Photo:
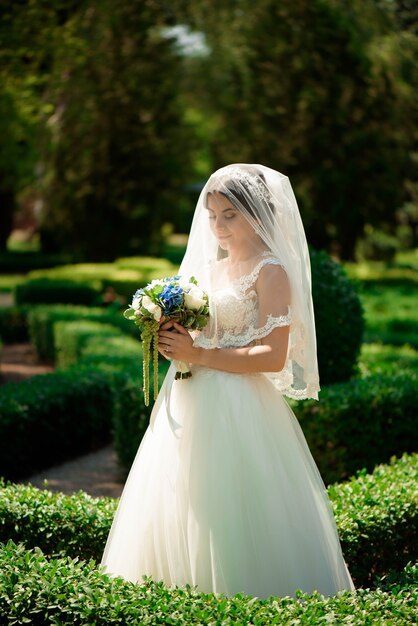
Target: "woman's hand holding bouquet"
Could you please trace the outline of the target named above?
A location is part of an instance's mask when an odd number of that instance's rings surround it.
[[[145,287],[136,291],[133,297],[131,305],[124,313],[125,317],[133,321],[140,329],[143,348],[143,385],[145,404],[149,405],[149,364],[152,353],[154,380],[154,401],[158,394],[158,336],[162,323],[165,328],[180,326],[188,330],[200,330],[207,324],[209,315],[208,295],[199,287],[194,276],[187,280],[179,276],[174,276],[153,281]],[[190,377],[191,373],[187,364],[179,361],[177,365],[176,380]],[[170,320],[173,324],[167,324]]]

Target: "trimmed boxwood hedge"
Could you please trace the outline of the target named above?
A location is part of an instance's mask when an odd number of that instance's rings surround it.
[[[349,379],[356,373],[357,361],[361,345],[364,323],[362,306],[354,284],[347,276],[343,268],[335,262],[323,251],[309,250],[312,272],[312,291],[315,313],[315,319],[318,342],[318,360],[322,384],[329,384]],[[118,259],[112,264],[93,264],[71,265],[50,270],[30,273],[29,282],[21,284],[20,290],[32,289],[33,297],[45,299],[41,287],[41,283],[33,283],[33,290],[31,281],[39,280],[50,281],[73,281],[74,285],[89,285],[93,282],[102,292],[106,287],[110,287],[129,300],[137,288],[144,286],[152,279],[173,274],[178,270],[165,259],[140,257]],[[57,289],[56,301],[63,301],[65,291]],[[72,302],[81,302],[72,297]],[[39,353],[43,357],[48,355]]]
[[[418,500],[417,496],[418,454],[391,460],[391,464],[377,467],[372,474],[359,476],[343,484],[329,487],[329,493],[335,514],[343,551],[351,573],[357,586],[368,585],[378,576],[382,576],[393,570],[401,570],[408,561],[416,562],[418,558]],[[111,498],[93,498],[82,492],[71,496],[38,489],[30,485],[2,484],[0,490],[0,541],[11,539],[17,542],[24,542],[27,547],[40,546],[44,552],[50,555],[100,559],[118,501]]]
[[[98,303],[101,295],[100,287],[100,283],[94,286],[85,282],[81,283],[76,281],[68,280],[52,280],[44,278],[30,279],[15,286],[14,292],[15,304],[18,305],[29,304],[66,303],[84,305],[90,306]]]
[[[323,478],[327,484],[345,479],[361,468],[371,469],[378,463],[386,462],[392,455],[404,452],[412,452],[418,449],[418,430],[416,426],[418,375],[411,371],[388,375],[377,374],[367,377],[329,386],[322,389],[319,402],[307,401],[292,404]]]
[[[105,350],[109,348],[109,339],[114,338],[119,338],[121,335],[121,331],[113,326],[96,322],[85,320],[78,320],[71,322],[56,322],[53,327],[54,339],[55,362],[58,367],[67,367],[76,363],[80,358],[84,347],[94,338],[95,341],[99,341]],[[135,344],[138,352],[138,342],[131,341]],[[102,359],[106,358],[105,352]]]
[[[75,321],[50,323],[49,310],[44,308],[36,313],[40,319],[39,328],[47,329],[48,336],[52,326],[53,337],[52,346],[58,365],[65,368],[72,364],[74,368],[60,370],[47,376],[37,376],[22,384],[6,385],[0,388],[0,435],[4,441],[0,445],[0,474],[9,479],[18,478],[49,466],[54,462],[64,461],[72,455],[93,449],[87,437],[83,448],[78,445],[74,432],[74,415],[83,420],[84,428],[80,432],[80,436],[88,431],[87,422],[97,419],[96,414],[106,405],[103,417],[106,416],[98,443],[113,440],[121,469],[128,470],[149,422],[151,407],[145,407],[141,385],[142,355],[137,328],[131,324],[137,335],[136,339],[124,334],[117,326],[81,319]],[[30,448],[30,432],[37,431],[36,437],[41,437],[46,430],[48,434],[44,446],[53,450],[42,454]],[[97,390],[95,385],[87,384],[85,379],[92,380],[92,374],[94,380],[100,380],[101,390],[106,389],[101,401],[97,402]],[[67,310],[53,307],[52,319],[67,314]],[[169,363],[163,359],[160,365],[160,385]],[[96,318],[105,321],[112,320],[115,316],[99,314]],[[9,441],[14,441],[17,454],[5,444]],[[71,393],[66,386],[66,377],[71,376]],[[47,427],[48,423],[59,424],[60,428]],[[68,312],[74,320],[74,308]],[[16,430],[24,436],[16,439]],[[32,396],[26,404],[26,393]],[[59,413],[59,421],[55,416],[55,410]],[[67,393],[60,393],[64,387]],[[85,312],[78,308],[77,313]]]
[[[29,330],[31,341],[35,348],[39,357],[45,359],[54,360],[55,356],[54,331],[54,324],[59,321],[75,321],[80,320],[101,322],[115,326],[127,334],[138,337],[138,328],[120,314],[109,313],[105,309],[84,307],[71,305],[44,306],[40,305],[31,309],[28,315]]]
[[[134,584],[117,577],[111,577],[99,570],[94,561],[84,563],[68,557],[48,560],[40,549],[26,550],[24,546],[10,542],[0,547],[0,617],[11,626],[29,623],[42,625],[47,624],[108,626],[112,624],[145,624],[149,625],[178,624],[246,624],[294,626],[300,624],[315,626],[320,623],[335,624],[345,623],[354,626],[369,624],[408,626],[416,619],[418,568],[410,567],[405,570],[403,577],[404,585],[400,588],[396,582],[385,591],[359,590],[355,592],[346,592],[326,598],[318,594],[300,594],[296,599],[273,597],[263,600],[240,594],[229,598],[221,594],[204,594],[190,587],[168,589],[162,582],[154,582],[149,576],[140,584]]]
[[[110,441],[113,405],[112,390],[109,384],[108,377],[97,369],[77,367],[58,372],[36,376],[18,383],[10,383],[1,387],[0,394],[0,475],[13,480],[19,478],[35,471],[100,447]]]
[[[418,562],[418,453],[404,454],[400,459],[392,458],[390,464],[377,466],[371,474],[360,472],[358,476],[344,483],[337,483],[328,487],[328,493],[332,502],[344,554],[354,578],[363,585],[370,584],[375,577],[388,573],[391,569],[400,571],[408,561]]]

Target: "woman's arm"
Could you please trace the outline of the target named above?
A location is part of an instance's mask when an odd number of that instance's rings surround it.
[[[200,365],[219,370],[238,373],[247,373],[280,371],[284,366],[287,354],[289,331],[289,326],[283,326],[275,328],[264,338],[260,340],[260,345],[256,345],[239,348],[224,348],[206,349],[193,346],[193,341],[187,330],[173,321],[162,327],[159,336],[158,350],[165,356],[164,348],[168,348],[170,358]],[[276,317],[287,314],[290,301],[290,291],[286,273],[280,266],[267,265],[261,271],[256,284],[256,289],[258,297],[260,328],[266,323],[269,315]],[[176,332],[168,330],[170,324]]]

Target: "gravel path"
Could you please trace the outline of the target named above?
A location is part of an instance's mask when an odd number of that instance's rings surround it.
[[[21,344],[16,344],[4,345],[0,353],[0,373],[1,375],[0,384],[4,384],[10,382],[18,382],[37,374],[42,374],[53,371],[53,365],[38,362],[36,354],[30,342]]]
[[[119,497],[122,491],[125,479],[118,467],[116,454],[112,445],[67,462],[58,466],[43,470],[32,476],[19,482],[24,483],[29,482],[37,487],[62,492],[69,495],[81,489],[92,496],[104,496]]]

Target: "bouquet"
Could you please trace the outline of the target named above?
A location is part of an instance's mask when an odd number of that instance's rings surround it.
[[[149,405],[149,366],[151,353],[153,362],[153,371],[154,401],[158,393],[158,333],[161,323],[171,320],[175,320],[185,328],[191,330],[201,329],[208,323],[209,311],[208,295],[199,287],[195,278],[191,277],[188,281],[179,276],[174,276],[153,281],[145,287],[136,291],[134,295],[130,306],[124,313],[124,317],[133,321],[140,329],[143,348],[143,386],[145,405]],[[187,363],[177,362],[176,380],[190,377],[191,373]]]

